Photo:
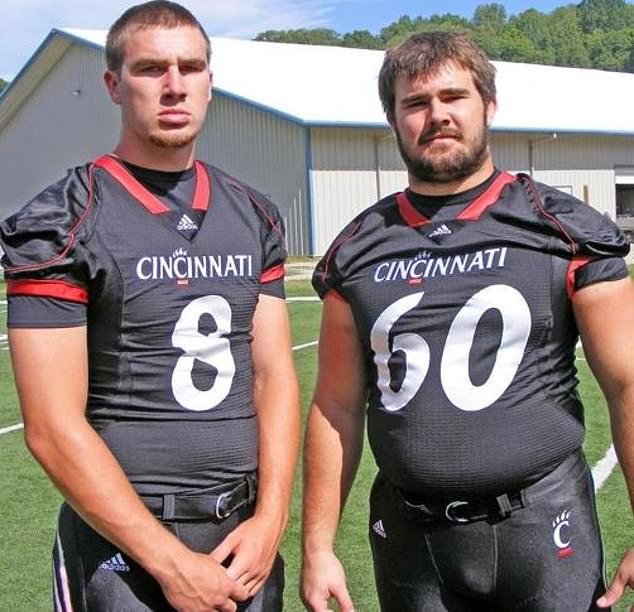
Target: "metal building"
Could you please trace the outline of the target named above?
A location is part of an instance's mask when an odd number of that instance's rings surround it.
[[[298,255],[321,255],[337,232],[355,214],[383,196],[406,187],[406,174],[378,100],[376,81],[383,53],[374,51],[222,39],[213,39],[214,97],[197,151],[198,157],[220,167],[273,197],[285,218],[290,253]],[[634,75],[587,70],[496,62],[499,110],[492,128],[491,144],[497,165],[514,172],[522,171],[586,201],[626,226],[634,217],[634,115],[629,107],[634,95]],[[70,167],[112,149],[118,139],[118,109],[110,103],[102,83],[105,31],[53,30],[0,98],[0,217],[7,216]]]

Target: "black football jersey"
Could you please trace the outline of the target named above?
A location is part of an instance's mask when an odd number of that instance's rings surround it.
[[[629,248],[613,222],[583,203],[557,190],[499,171],[456,216],[431,221],[412,203],[413,197],[406,192],[389,196],[363,212],[342,231],[316,268],[313,283],[321,297],[331,290],[350,305],[362,344],[368,379],[368,436],[378,466],[397,487],[427,495],[471,498],[509,490],[526,484],[552,469],[582,443],[584,428],[574,363],[578,335],[570,302],[575,289],[575,271],[594,260],[617,261],[617,265],[595,266],[592,281],[626,277],[628,272],[621,258]]]
[[[195,162],[195,188],[190,205],[176,213],[141,184],[116,157],[107,156],[73,170],[1,225],[5,272],[10,305],[12,296],[33,296],[86,305],[89,358],[88,419],[108,445],[139,492],[167,491],[208,486],[254,470],[257,466],[257,430],[252,389],[251,332],[253,315],[261,292],[283,297],[285,251],[282,221],[275,206],[267,198],[215,168]]]

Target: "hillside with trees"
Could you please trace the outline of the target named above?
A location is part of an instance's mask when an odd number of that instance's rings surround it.
[[[1,77],[0,79],[0,93],[8,84],[8,82],[4,81]]]
[[[477,5],[471,20],[454,14],[433,15],[429,17],[403,16],[374,34],[365,29],[342,34],[326,28],[265,31],[257,35],[255,40],[291,43],[339,46],[372,49],[385,49],[396,45],[413,33],[434,30],[467,31],[485,49],[491,59],[496,60],[634,72],[634,5],[621,0],[584,0],[580,3],[562,6],[546,14],[534,9],[527,10],[517,15],[508,15],[503,5],[498,3]]]

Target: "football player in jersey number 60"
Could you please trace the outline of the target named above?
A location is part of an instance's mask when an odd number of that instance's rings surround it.
[[[276,552],[286,521],[298,440],[298,397],[283,290],[285,251],[282,221],[276,208],[266,197],[218,169],[194,159],[194,145],[211,100],[210,44],[201,24],[182,6],[160,0],[132,7],[115,22],[107,36],[105,85],[121,114],[121,134],[114,152],[72,170],[0,226],[8,294],[9,339],[29,448],[64,496],[53,553],[54,607],[59,612],[169,610],[189,611],[282,610],[283,562]]]
[[[609,404],[614,443],[630,493],[634,498],[634,288],[623,259],[629,247],[613,222],[584,203],[523,175],[512,175],[494,166],[488,146],[488,128],[496,111],[495,68],[465,35],[453,33],[418,34],[386,53],[379,79],[379,94],[408,171],[409,188],[373,204],[343,229],[316,268],[313,283],[324,302],[317,384],[307,429],[302,596],[310,611],[323,610],[332,596],[342,610],[352,610],[343,568],[332,551],[336,527],[359,461],[367,406],[368,437],[379,471],[371,492],[369,534],[380,606],[385,612],[485,611],[578,612],[611,606],[634,579],[634,548],[626,553],[612,586],[606,590],[591,474],[581,450],[584,432],[583,413],[577,390],[575,353],[578,337]]]

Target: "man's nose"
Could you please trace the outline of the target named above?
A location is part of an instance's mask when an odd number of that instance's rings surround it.
[[[169,66],[166,72],[165,79],[165,93],[176,96],[181,96],[185,94],[185,87],[184,78],[179,69],[178,66]]]
[[[429,119],[431,123],[438,124],[448,124],[450,120],[449,108],[447,104],[442,101],[437,99],[432,99],[429,104]]]

